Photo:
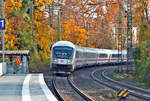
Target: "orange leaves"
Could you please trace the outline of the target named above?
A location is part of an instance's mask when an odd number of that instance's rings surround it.
[[[16,41],[18,40],[17,36],[10,33],[8,35],[7,33],[5,37],[6,41],[7,41],[11,40]]]
[[[115,21],[117,21],[118,11],[119,5],[116,3],[112,3],[115,1],[113,0],[107,0],[108,2],[106,2],[106,0],[85,0],[66,0],[64,3],[63,0],[59,0],[61,1],[58,3],[63,3],[63,5],[61,6],[63,13],[61,16],[63,18],[63,22],[61,21],[63,24],[64,22],[66,23],[62,25],[62,31],[63,41],[64,39],[70,41],[71,41],[76,44],[86,46],[86,42],[88,38],[87,31],[85,30],[88,26],[88,30],[90,37],[90,44],[92,44],[88,46],[95,47],[93,46],[101,47],[101,44],[103,44],[104,35],[105,33],[106,39],[111,33],[111,24]],[[96,5],[88,5],[90,2],[94,4]],[[89,23],[89,25],[85,24],[88,23]],[[107,3],[109,2],[109,4]]]
[[[22,7],[22,3],[20,2],[14,2],[14,5],[13,5],[16,10],[16,11]]]
[[[39,6],[40,5],[48,5],[52,4],[52,0],[33,0],[35,1],[35,5]]]
[[[132,10],[134,10],[133,13],[133,21],[136,25],[138,28],[138,33],[136,34],[138,41],[139,45],[140,44],[144,42],[146,42],[146,40],[149,40],[149,28],[148,30],[149,26],[148,23],[149,17],[150,11],[149,13],[149,8],[148,8],[150,3],[149,0],[134,0],[134,7],[136,7]]]
[[[10,33],[8,34],[5,35],[6,49],[7,48],[13,49],[15,44],[18,40],[17,36],[13,34]]]
[[[22,6],[22,0],[17,1],[15,0],[5,0],[4,4],[5,6],[5,10],[6,26],[5,35],[6,45],[6,49],[14,49],[18,48],[14,45],[17,44],[19,39],[18,36],[19,32],[23,29],[23,25],[25,25],[24,16],[24,15],[19,13],[20,10]]]
[[[45,10],[45,6],[52,4],[52,0],[33,0],[35,1],[34,5],[38,7],[37,8],[41,11]]]
[[[5,7],[4,5],[6,11],[8,12],[5,14],[8,14],[13,12],[13,6],[12,2],[11,2],[7,0],[7,1],[4,2]]]
[[[33,23],[32,22],[31,12],[29,11],[26,15],[26,9],[30,9],[32,7],[28,7],[24,8],[22,7],[29,6],[31,2],[28,2],[28,4],[24,4],[23,0],[5,0],[6,17],[10,19],[6,20],[8,21],[6,34],[10,35],[8,34],[16,35],[15,38],[19,37],[20,32],[24,35],[24,31],[31,33],[30,28],[31,30],[31,25],[33,24],[33,32],[35,39],[36,44],[40,45],[40,48],[45,49],[47,50],[51,44],[55,42],[57,39],[57,12],[58,6],[54,6],[60,4],[61,12],[60,18],[61,20],[61,34],[62,40],[66,40],[71,41],[77,45],[86,46],[87,44],[88,37],[87,33],[89,32],[90,38],[91,47],[94,47],[95,41],[99,44],[101,44],[104,38],[104,33],[106,37],[110,34],[110,32],[108,27],[110,27],[112,22],[116,21],[118,14],[118,9],[119,7],[117,3],[115,4],[111,3],[107,5],[106,0],[75,0],[56,0],[59,2],[53,1],[53,6],[52,4],[52,0],[33,0],[34,2],[33,7],[34,5],[33,16]],[[100,2],[101,1],[100,5],[86,5],[90,2],[97,4],[96,3]],[[104,14],[103,10],[103,6],[108,6],[106,8],[107,12]],[[44,17],[44,16],[43,12],[47,12],[48,17]],[[46,6],[48,5],[50,6],[46,9],[51,11],[49,11],[49,12],[45,10],[45,6]],[[88,25],[88,32],[86,30],[87,26],[86,24],[87,22],[91,24]],[[21,13],[22,8],[25,12],[24,14],[19,14]],[[114,2],[114,0],[107,0],[107,1],[112,2]],[[7,39],[11,39],[7,35]],[[104,24],[101,24],[103,20]],[[12,43],[11,46],[13,46]]]
[[[119,8],[119,3],[112,3],[111,6],[110,4],[108,8],[107,6],[107,13],[105,15],[106,20],[110,22],[115,22],[116,21],[118,17],[116,16],[118,16]]]
[[[54,30],[49,28],[49,26],[46,26],[45,24],[45,26],[41,24],[40,23],[40,27],[39,25],[37,30],[36,28],[35,35],[35,37],[37,41],[37,44],[39,44],[41,48],[48,52],[49,52],[49,48],[51,44],[52,45],[53,44],[55,40],[54,40],[56,36],[55,35],[54,33],[56,32]]]
[[[18,2],[20,1],[10,0],[5,0],[4,5],[5,3],[5,11],[6,9],[7,13],[12,13],[15,9],[16,11],[22,7],[22,1]]]
[[[50,51],[49,47],[54,43],[56,39],[56,35],[54,30],[51,28],[50,27],[48,19],[46,19],[43,15],[42,17],[42,13],[38,12],[35,12],[34,17],[34,22],[33,20],[34,24],[33,22],[34,28],[34,35],[37,43],[45,52],[49,53]]]
[[[150,4],[149,0],[135,0],[134,3],[135,1],[134,7],[136,8],[132,10],[134,10],[133,15],[133,17],[136,23],[140,23],[138,22],[143,23],[147,20],[144,18],[148,18],[149,12],[148,13],[149,4]]]
[[[94,3],[97,3],[98,0],[90,0]]]
[[[18,7],[18,8],[22,7],[22,3],[19,2],[15,2],[14,6]]]
[[[62,40],[66,40],[71,41],[75,44],[82,46],[85,46],[86,45],[87,35],[87,31],[79,26],[77,24],[74,19],[69,19],[71,20],[67,20],[65,23],[65,24],[62,25]]]

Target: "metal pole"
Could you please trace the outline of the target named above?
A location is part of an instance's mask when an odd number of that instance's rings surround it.
[[[53,15],[54,5],[54,1],[52,0],[52,6],[49,5],[48,7],[49,11],[49,17],[50,27],[54,28],[53,27]]]
[[[35,50],[34,47],[35,49],[35,42],[33,29],[34,25],[34,16],[33,11],[34,13],[34,8],[33,1],[31,1],[31,30],[33,41],[33,54]]]
[[[60,11],[58,11],[58,20],[57,18],[58,22],[57,29],[58,41],[62,40],[61,39],[61,30],[60,26],[61,28],[60,21]]]
[[[130,14],[129,18],[130,22],[130,41],[131,39],[130,43],[131,41],[130,45],[130,48],[132,48],[132,0],[130,0]]]
[[[132,0],[128,0],[127,3],[127,73],[129,69],[128,61],[129,62],[131,60],[132,56]]]
[[[122,62],[122,28],[120,28],[122,25],[122,5],[120,1],[119,4],[119,8],[118,21],[118,63],[121,64]],[[119,73],[120,72],[122,72],[122,65],[120,66],[118,66]],[[120,42],[121,42],[121,43],[120,44]],[[121,54],[120,55],[120,53],[121,53]]]
[[[105,23],[104,22],[103,15],[101,19],[101,23],[103,36],[104,41],[103,39],[104,43],[105,43],[105,34],[104,25]]]
[[[2,58],[4,63],[5,59],[5,30],[2,30],[2,36],[3,34],[2,41],[3,39],[2,45],[3,43],[2,50]],[[2,18],[4,18],[4,0],[1,0],[2,13]]]
[[[88,38],[87,43],[87,47],[90,47],[90,43],[89,38],[90,38],[89,33],[89,24],[87,20],[86,25],[86,30],[88,33],[87,34]]]

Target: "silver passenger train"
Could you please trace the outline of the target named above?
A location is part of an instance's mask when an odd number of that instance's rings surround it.
[[[126,50],[122,50],[122,55],[121,52],[118,54],[118,50],[102,49],[93,48],[83,47],[77,46],[72,43],[68,41],[58,41],[52,46],[51,51],[51,69],[56,73],[70,73],[74,71],[76,69],[85,66],[97,65],[111,63],[116,63],[122,60],[124,62],[126,62],[127,58],[127,52]]]

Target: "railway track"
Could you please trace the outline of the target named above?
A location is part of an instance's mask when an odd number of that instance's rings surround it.
[[[107,89],[108,87],[102,85],[96,82],[92,79],[90,75],[92,71],[93,71],[98,68],[100,67],[91,67],[93,68],[89,68],[78,70],[80,71],[75,71],[73,74],[73,80],[77,87],[78,86],[81,90],[82,88],[82,91],[88,95],[93,99],[95,100],[93,101],[111,101],[109,100],[113,101],[117,101],[116,100],[107,98],[104,97],[101,92],[103,92],[103,94],[109,94],[113,92],[113,90]]]
[[[56,96],[58,97],[59,101],[95,101],[92,99],[84,93],[78,88],[76,87],[71,78],[71,75],[67,77],[59,77],[55,76],[52,81],[52,85]]]
[[[123,85],[120,85],[110,80],[112,79],[107,76],[107,74],[109,69],[113,70],[111,68],[111,67],[93,67],[91,68],[81,69],[74,72],[71,76],[67,77],[63,77],[57,76],[47,75],[47,84],[51,90],[54,94],[54,95],[58,97],[59,101],[99,101],[101,96],[107,101],[117,101],[118,99],[119,98],[115,99],[112,100],[104,96],[97,91],[104,91],[106,95],[108,90],[109,91],[108,94],[110,94],[110,92],[114,92],[114,90],[118,91],[119,88],[126,88],[130,90],[131,89]],[[144,97],[140,97],[140,95],[135,95],[131,93],[130,94],[125,101],[149,101],[149,98],[146,97],[141,94]],[[137,90],[134,91],[137,92]],[[113,68],[115,68],[114,66]],[[81,95],[80,93],[81,91]],[[101,76],[98,76],[99,75]],[[131,91],[132,93],[132,90]],[[82,97],[83,96],[85,97]]]
[[[145,90],[138,87],[131,86],[131,85],[116,81],[110,78],[106,75],[109,71],[110,70],[105,71],[107,70],[105,69],[101,70],[96,70],[92,72],[91,76],[93,79],[101,84],[106,85],[108,87],[118,91],[120,88],[127,88],[129,90],[130,94],[130,95],[140,98],[142,100],[150,101],[150,92],[149,90]]]

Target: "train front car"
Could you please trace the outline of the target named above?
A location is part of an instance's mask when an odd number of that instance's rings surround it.
[[[69,74],[74,70],[74,66],[73,63],[75,55],[74,56],[75,51],[75,47],[74,44],[70,43],[72,42],[64,41],[60,41],[56,42],[52,47],[51,52],[51,67],[55,74],[56,73],[62,73]]]

